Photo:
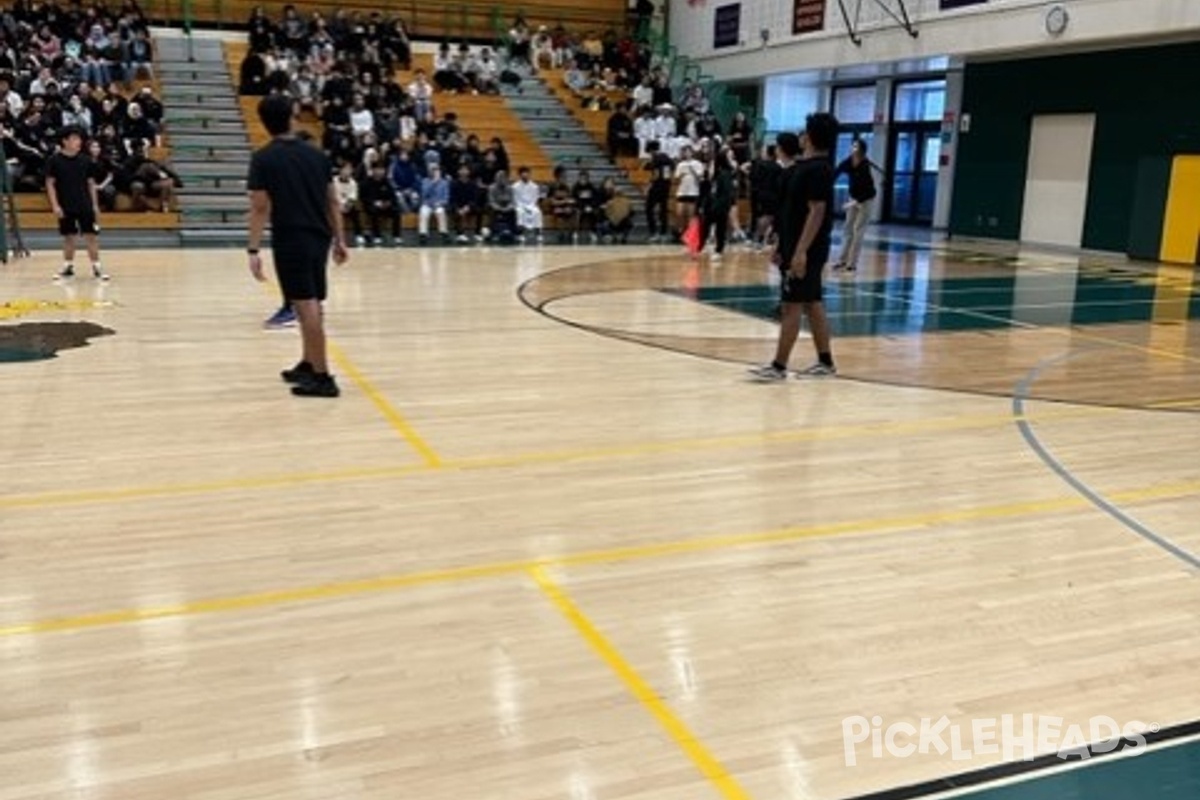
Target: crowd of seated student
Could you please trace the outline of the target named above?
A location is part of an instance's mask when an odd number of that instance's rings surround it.
[[[153,78],[153,51],[147,19],[133,0],[113,10],[101,3],[82,4],[32,3],[20,0],[0,17],[0,141],[13,187],[20,191],[41,191],[44,183],[43,167],[58,145],[59,132],[68,126],[83,132],[99,189],[99,200],[104,210],[116,209],[118,195],[127,195],[134,210],[169,209],[178,179],[168,166],[150,160],[147,150],[161,144],[163,107],[148,85],[130,95],[133,80]]]
[[[385,37],[388,30],[404,30],[400,20],[370,22],[350,11],[345,19],[359,21],[348,39],[337,37],[318,15],[303,24],[292,9],[276,24],[256,10],[250,25],[251,47],[241,71],[243,94],[286,93],[321,122],[320,143],[337,171],[335,183],[348,230],[359,245],[403,244],[403,216],[416,214],[418,242],[425,245],[436,232],[442,242],[542,241],[547,190],[531,180],[527,166],[516,171],[502,140],[494,136],[485,148],[477,136],[461,130],[454,112],[438,112],[439,97],[451,92],[497,92],[505,71],[489,48],[441,47],[431,75],[418,68],[406,87],[398,82],[396,68],[406,65],[410,51],[407,43],[399,50]],[[572,211],[554,214],[568,234],[604,234],[604,209],[611,198],[582,171],[571,187]]]

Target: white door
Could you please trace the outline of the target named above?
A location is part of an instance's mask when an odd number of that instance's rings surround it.
[[[1021,237],[1026,242],[1077,248],[1081,246],[1090,174],[1095,123],[1095,115],[1046,115],[1033,117]]]

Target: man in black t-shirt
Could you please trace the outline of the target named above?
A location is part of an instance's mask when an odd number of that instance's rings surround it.
[[[259,282],[265,280],[259,248],[268,217],[272,228],[272,248],[277,276],[285,298],[292,305],[300,325],[303,346],[302,359],[296,366],[280,373],[296,396],[337,397],[340,391],[328,368],[321,302],[327,295],[326,269],[331,247],[335,263],[345,263],[347,256],[340,206],[332,178],[332,168],[325,154],[292,132],[293,100],[283,95],[270,95],[259,104],[259,116],[273,140],[252,155],[248,183],[251,205],[248,248],[250,271]]]
[[[645,167],[652,175],[646,198],[646,214],[649,232],[649,243],[656,243],[666,241],[669,233],[668,224],[668,207],[670,191],[675,169],[674,161],[666,154],[662,152],[658,141],[649,141],[646,146],[649,162]]]
[[[76,250],[76,236],[82,235],[85,240],[95,279],[108,281],[109,277],[103,270],[100,262],[97,219],[99,208],[96,183],[93,176],[91,159],[82,153],[83,135],[80,129],[68,126],[62,129],[60,136],[61,146],[47,161],[45,171],[46,190],[51,208],[58,220],[60,233],[63,238],[64,267],[55,277],[65,280],[74,277],[74,258]]]
[[[773,259],[782,274],[781,298],[782,318],[775,358],[771,363],[751,370],[751,376],[760,381],[778,381],[787,379],[787,365],[800,330],[802,314],[808,318],[819,361],[799,373],[801,377],[823,377],[837,374],[831,352],[829,325],[823,301],[822,272],[830,256],[834,178],[830,155],[837,138],[838,122],[831,114],[821,113],[809,115],[803,136],[780,135],[776,149],[788,163],[781,176],[779,207],[775,222],[778,242]]]
[[[779,164],[775,145],[766,145],[761,156],[745,167],[748,173],[750,188],[751,212],[751,228],[753,232],[756,250],[760,250],[766,245],[769,232],[773,229],[774,219],[778,209],[780,175],[782,168]]]

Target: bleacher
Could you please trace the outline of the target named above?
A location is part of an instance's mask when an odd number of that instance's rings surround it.
[[[566,69],[543,69],[540,74],[552,92],[570,111],[573,117],[581,123],[597,144],[607,152],[608,148],[607,138],[608,122],[612,112],[587,109],[565,82]],[[643,169],[643,164],[638,158],[622,156],[615,159],[617,166],[625,171],[630,181],[643,190],[650,183],[650,174]],[[589,90],[588,97],[605,97],[611,109],[628,100],[628,92],[621,90],[611,90],[607,91]]]
[[[514,174],[520,166],[529,166],[533,180],[545,184],[553,179],[553,165],[549,156],[544,153],[533,137],[500,96],[437,92],[434,96],[434,110],[439,117],[449,112],[455,113],[464,136],[476,134],[485,146],[494,136],[502,139],[508,152]],[[258,147],[269,141],[269,135],[256,116],[260,97],[242,96],[240,101],[248,133],[253,146]],[[416,53],[408,70],[398,70],[394,77],[403,88],[414,80],[416,70],[423,69],[428,76],[433,74],[433,58],[431,54]],[[249,50],[248,42],[226,42],[225,51],[231,75],[237,76],[242,62]],[[320,121],[302,118],[299,126],[319,138],[321,134]],[[403,221],[404,228],[410,230],[416,226],[416,214],[407,214]]]
[[[131,200],[127,195],[118,194],[116,210],[102,213],[100,221],[102,229],[157,230],[175,230],[179,228],[180,216],[176,208],[169,212],[153,211],[131,211]],[[42,231],[57,230],[58,220],[51,210],[48,196],[43,192],[16,192],[12,196],[22,227],[32,231]],[[163,132],[162,146],[146,151],[149,157],[161,163],[169,162],[170,150],[169,132]],[[150,86],[156,97],[162,97],[159,81],[138,80],[133,82],[125,96],[132,96],[144,86]]]
[[[499,3],[494,0],[470,0],[436,4],[414,0],[362,0],[346,7],[368,15],[376,11],[385,17],[398,16],[404,20],[412,40],[430,41],[448,39],[480,42],[497,40],[520,12],[534,31],[540,25],[552,27],[560,24],[572,30],[624,28],[627,17],[626,0],[593,0],[585,4],[572,0],[522,0],[518,2]],[[160,14],[175,22],[183,22],[184,13],[189,13],[191,22],[204,27],[243,27],[256,6],[262,6],[268,17],[274,20],[281,19],[287,2],[279,0],[192,0],[187,4],[166,3]],[[318,10],[328,18],[337,6],[325,0],[291,0],[302,17]]]

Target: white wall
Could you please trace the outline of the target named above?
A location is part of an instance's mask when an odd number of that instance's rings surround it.
[[[675,0],[670,10],[670,40],[681,53],[702,62],[706,73],[723,80],[749,79],[774,74],[950,55],[998,54],[1025,50],[1070,47],[1078,48],[1118,39],[1176,36],[1200,30],[1200,0],[1059,0],[1072,17],[1067,32],[1057,39],[1046,33],[1044,19],[1052,0],[999,0],[942,13],[937,0],[906,0],[921,35],[914,40],[889,21],[885,27],[883,14],[874,2],[864,2],[862,28],[869,29],[860,48],[850,42],[837,0],[827,0],[826,31],[798,37],[791,35],[794,0],[742,0],[742,46],[714,52],[712,45],[714,10],[732,0],[712,0],[696,6]],[[768,29],[770,44],[762,48],[759,30]],[[856,2],[846,2],[852,12]]]

